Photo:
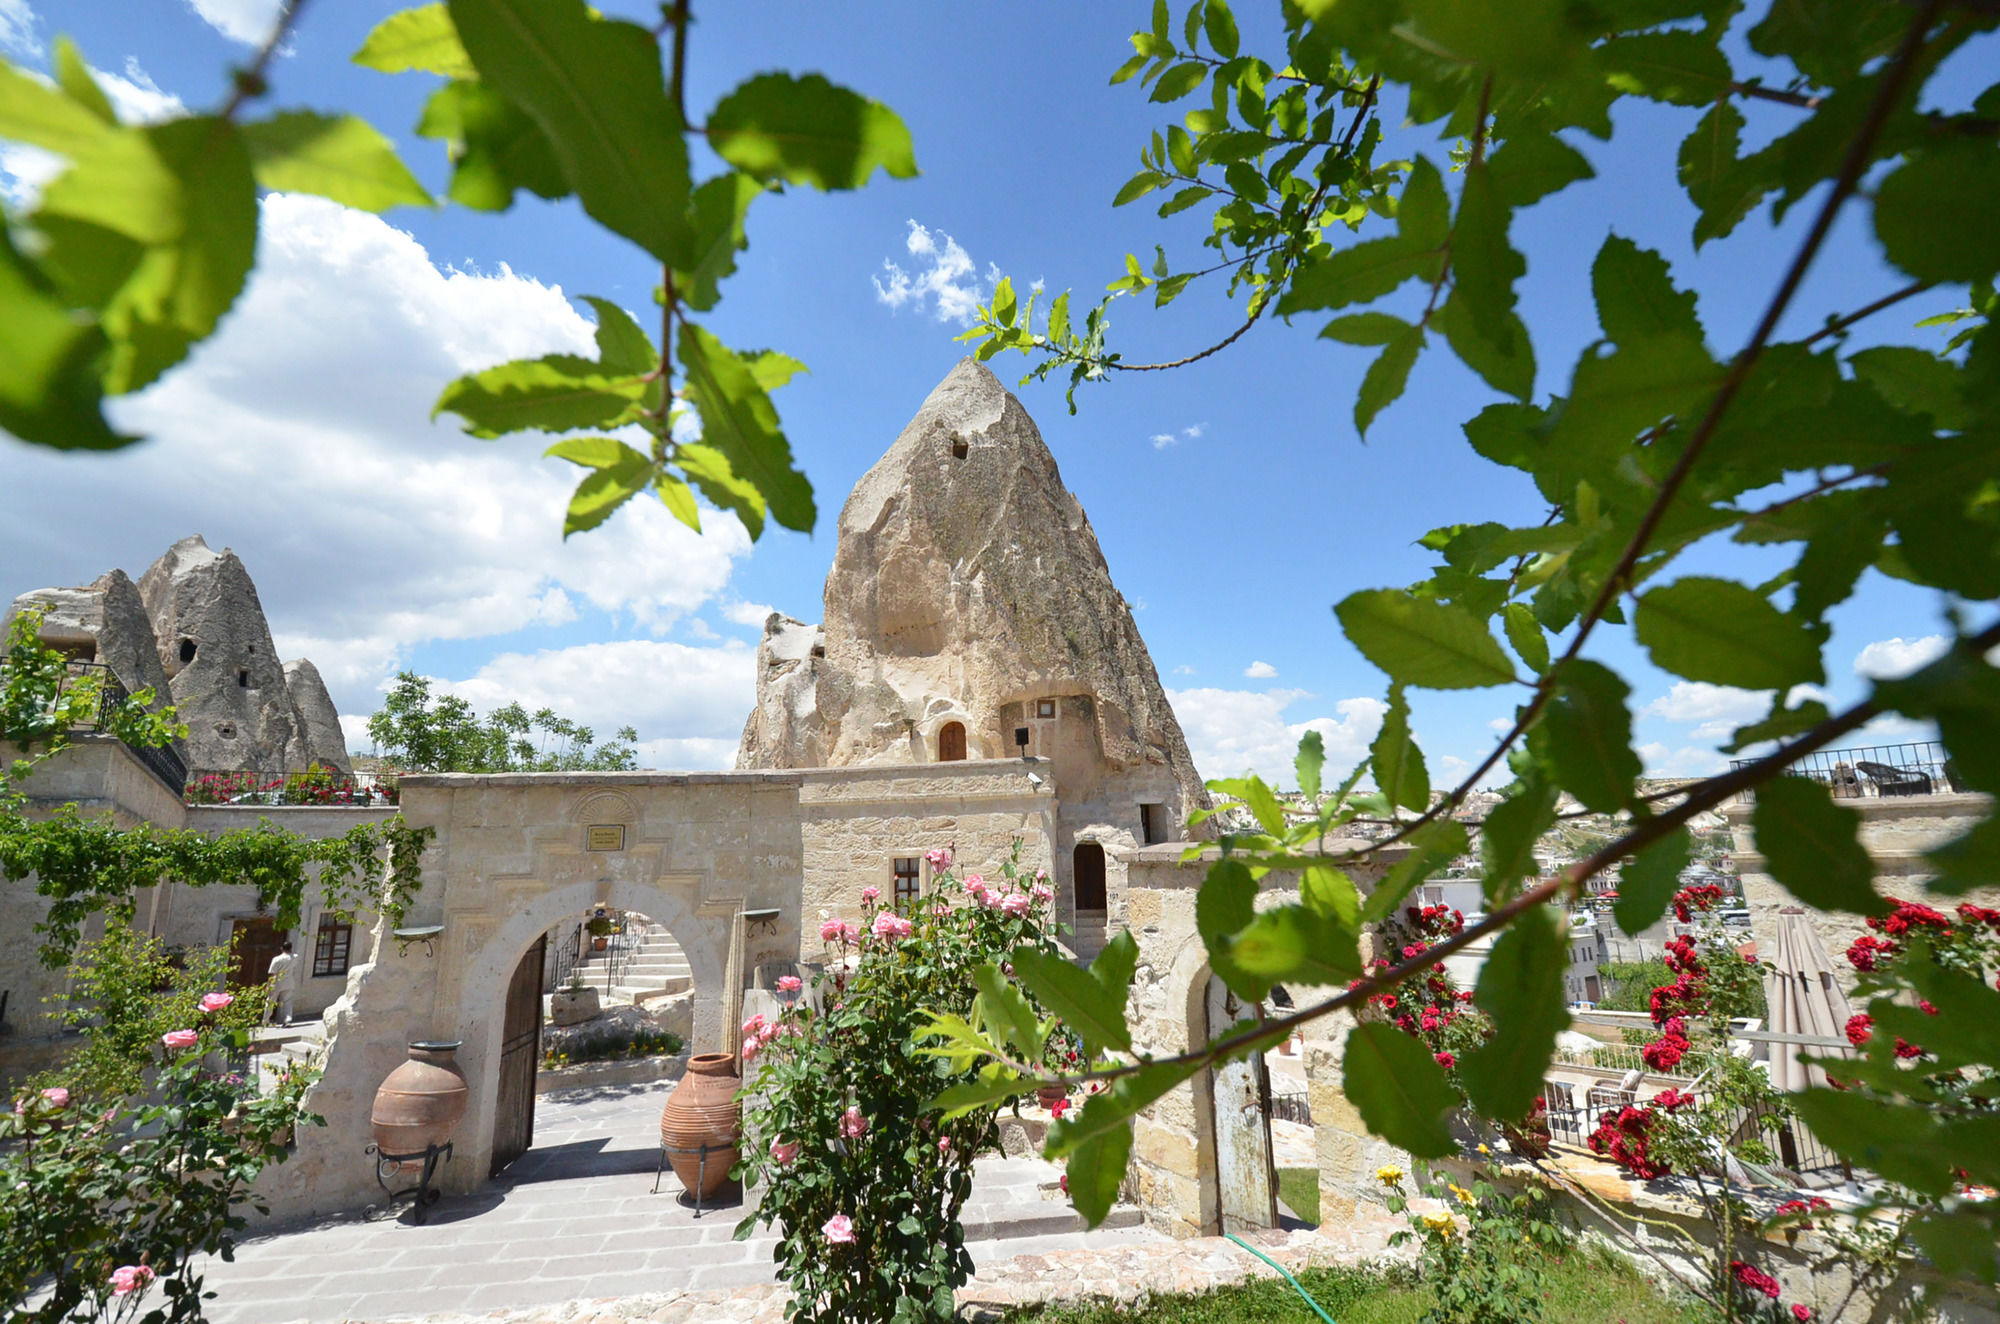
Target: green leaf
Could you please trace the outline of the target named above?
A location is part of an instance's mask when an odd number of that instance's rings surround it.
[[[927,1108],[941,1110],[941,1121],[951,1121],[983,1108],[1023,1093],[1024,1081],[1017,1074],[997,1063],[987,1063],[974,1079],[950,1086],[928,1101]]]
[[[688,398],[702,416],[704,442],[724,454],[735,474],[753,484],[767,503],[771,514],[783,527],[810,532],[816,517],[811,485],[793,465],[789,443],[779,428],[777,414],[748,364],[703,328],[683,322],[678,354],[686,375]]]
[[[1288,316],[1298,312],[1345,307],[1354,303],[1369,303],[1386,295],[1411,278],[1426,274],[1438,264],[1436,252],[1414,247],[1399,236],[1363,242],[1337,251],[1324,260],[1301,263],[1279,301],[1278,313]]]
[[[747,174],[732,171],[707,179],[695,189],[691,207],[696,260],[676,275],[677,287],[689,308],[697,312],[712,309],[719,300],[719,282],[735,271],[735,253],[748,247],[744,224],[750,204],[766,190],[762,184]]]
[[[1469,835],[1464,825],[1450,818],[1440,818],[1420,827],[1410,838],[1411,853],[1394,865],[1366,901],[1361,914],[1363,922],[1377,922],[1394,913],[1413,889],[1469,849]]]
[[[1085,970],[1036,946],[1022,945],[1010,954],[1016,976],[1041,1004],[1084,1038],[1087,1055],[1095,1059],[1112,1049],[1130,1053],[1132,1045],[1125,1020],[1125,988],[1110,990]]]
[[[1694,292],[1675,289],[1667,263],[1656,252],[1640,248],[1630,240],[1614,235],[1606,239],[1592,265],[1592,287],[1600,323],[1606,336],[1621,346],[1638,345],[1659,336],[1678,336],[1698,344],[1703,339]]]
[[[1703,32],[1680,30],[1622,36],[1598,48],[1599,58],[1613,88],[1681,106],[1706,106],[1727,98],[1731,92],[1734,77],[1728,61],[1716,45],[1719,28]]]
[[[748,360],[752,374],[759,386],[768,392],[784,386],[796,374],[810,372],[802,362],[779,351],[767,350],[756,354]]]
[[[994,321],[1005,326],[1012,326],[1017,312],[1017,301],[1009,279],[1003,276],[996,285],[990,304]]]
[[[594,336],[599,352],[599,363],[608,373],[641,375],[658,369],[660,356],[650,339],[625,310],[613,302],[585,294],[584,299],[597,314],[597,325]]]
[[[1484,877],[1483,886],[1488,901],[1497,903],[1515,895],[1520,881],[1536,869],[1535,846],[1554,821],[1557,799],[1556,788],[1537,777],[1531,777],[1524,788],[1489,812],[1482,827],[1480,844]]]
[[[1365,657],[1399,683],[1433,689],[1477,688],[1515,681],[1514,668],[1484,622],[1461,607],[1419,598],[1401,589],[1358,590],[1334,608],[1346,636]]]
[[[642,465],[648,462],[647,457],[622,441],[606,436],[589,436],[568,439],[553,444],[544,451],[545,456],[564,460],[590,469],[605,469],[636,464]]]
[[[1512,248],[1508,235],[1512,215],[1502,200],[1488,170],[1482,163],[1468,169],[1451,238],[1454,297],[1463,301],[1478,335],[1493,345],[1511,347],[1515,339],[1513,282],[1526,272],[1526,261]]]
[[[1306,797],[1315,798],[1320,795],[1322,787],[1322,772],[1325,761],[1323,737],[1317,730],[1308,730],[1301,736],[1295,758],[1295,772],[1299,789]]]
[[[1133,1142],[1133,1128],[1129,1122],[1082,1141],[1071,1151],[1066,1168],[1066,1187],[1072,1203],[1091,1229],[1099,1226],[1107,1216],[1123,1181]]]
[[[72,159],[81,152],[98,146],[111,138],[111,129],[91,105],[22,72],[8,61],[0,60],[0,138],[26,143]]]
[[[1534,396],[1535,361],[1526,326],[1512,309],[1506,312],[1501,323],[1504,339],[1491,340],[1476,327],[1467,301],[1454,290],[1433,318],[1460,360],[1494,388],[1525,402]]]
[[[1020,1060],[1032,1062],[1040,1058],[1043,1045],[1040,1023],[1025,996],[1007,981],[996,964],[990,961],[981,964],[974,972],[974,982],[980,991],[978,999],[979,1021],[998,1034],[1006,1045],[1020,1054]]]
[[[1163,218],[1177,214],[1212,196],[1213,190],[1198,186],[1189,186],[1178,191],[1166,202],[1161,204],[1157,214]]]
[[[1991,280],[2000,269],[2000,153],[1990,138],[1939,144],[1908,160],[1880,183],[1873,210],[1876,234],[1891,262],[1914,278],[1942,282]]]
[[[1277,838],[1284,835],[1287,823],[1283,806],[1270,786],[1253,774],[1245,778],[1216,779],[1207,783],[1208,787],[1239,799],[1250,809],[1265,832]]]
[[[1524,208],[1576,182],[1593,178],[1595,172],[1581,153],[1553,135],[1533,133],[1507,139],[1491,157],[1488,164],[1493,183],[1502,201],[1510,209]]]
[[[1421,811],[1429,807],[1430,785],[1422,751],[1413,740],[1409,727],[1409,711],[1402,684],[1390,686],[1388,709],[1376,738],[1370,748],[1371,766],[1378,788],[1391,805]]]
[[[1572,659],[1557,669],[1555,694],[1543,712],[1540,732],[1546,737],[1545,760],[1560,788],[1571,793],[1585,808],[1598,813],[1614,813],[1630,804],[1634,783],[1641,771],[1640,760],[1632,748],[1631,718],[1627,702],[1631,688],[1614,672],[1594,661]]]
[[[1368,311],[1336,318],[1328,323],[1319,334],[1321,338],[1354,345],[1373,346],[1387,345],[1405,336],[1414,329],[1412,324],[1399,317],[1387,313]]]
[[[1373,420],[1380,411],[1402,395],[1406,387],[1409,374],[1425,342],[1422,328],[1413,326],[1404,334],[1388,344],[1365,373],[1354,409],[1354,420],[1358,432],[1364,436]]]
[[[1123,1001],[1128,995],[1139,957],[1139,949],[1129,930],[1121,929],[1117,936],[1107,943],[1089,967],[1090,975],[1109,993]]]
[[[1155,85],[1148,100],[1157,103],[1171,102],[1186,96],[1206,80],[1207,66],[1197,61],[1187,61],[1169,68]]]
[[[1929,351],[1910,346],[1882,346],[1866,349],[1847,358],[1858,380],[1867,382],[1883,398],[1901,410],[1928,414],[1938,427],[1957,430],[1966,427],[1972,419],[1962,395],[1959,370],[1950,360]]]
[[[1677,334],[1624,345],[1605,355],[1600,346],[1585,350],[1575,367],[1568,399],[1564,402],[1548,435],[1548,451],[1586,470],[1611,470],[1628,456],[1634,437],[1664,420],[1691,411],[1710,395],[1723,373],[1700,342]]]
[[[634,24],[592,17],[583,0],[450,0],[450,15],[482,79],[527,113],[543,131],[586,212],[607,228],[630,239],[664,262],[677,265],[694,256],[687,215],[690,184],[682,121],[665,92],[658,45],[647,30]]]
[[[1627,933],[1642,933],[1660,918],[1679,886],[1679,877],[1691,858],[1691,836],[1686,826],[1679,826],[1623,863],[1613,915],[1620,929]]]
[[[753,540],[760,536],[765,524],[768,505],[762,493],[755,484],[735,472],[727,456],[714,447],[697,443],[682,443],[675,449],[673,462],[714,506],[736,513]]]
[[[477,73],[461,42],[445,3],[432,3],[401,11],[379,22],[352,57],[354,63],[384,72],[424,71],[455,79],[472,79]]]
[[[76,318],[62,302],[53,297],[24,258],[16,252],[4,226],[0,226],[0,426],[20,440],[61,449],[115,449],[138,439],[114,432],[102,415],[100,372],[108,345],[102,329]]]
[[[1730,580],[1692,576],[1647,591],[1639,597],[1634,619],[1635,634],[1656,665],[1678,677],[1753,690],[1786,689],[1795,684],[1824,681],[1819,644],[1807,624],[1786,615],[1750,588]]]
[[[353,115],[330,116],[308,111],[286,111],[262,121],[245,124],[242,130],[259,186],[270,190],[314,194],[357,209],[378,213],[400,205],[432,206],[432,199],[398,157],[390,142],[364,121]]]
[[[1328,914],[1301,906],[1282,906],[1258,912],[1250,923],[1236,934],[1221,940],[1222,950],[1235,968],[1274,984],[1340,985],[1362,974],[1357,929]]]
[[[1355,1025],[1346,1039],[1343,1069],[1343,1090],[1371,1131],[1417,1157],[1442,1157],[1457,1152],[1457,1145],[1444,1121],[1459,1101],[1438,1063],[1420,1041],[1387,1024],[1372,1022]]]
[[[1408,181],[1398,201],[1397,220],[1399,238],[1412,249],[1438,250],[1445,244],[1451,228],[1449,205],[1440,174],[1435,166],[1420,155],[1413,163]]]
[[[1503,614],[1503,625],[1509,642],[1525,663],[1538,674],[1546,673],[1550,664],[1550,655],[1546,635],[1530,609],[1522,603],[1509,603]]]
[[[1050,1126],[1043,1155],[1051,1160],[1067,1156],[1088,1139],[1126,1125],[1134,1114],[1195,1074],[1202,1064],[1194,1061],[1171,1061],[1143,1066],[1133,1074],[1117,1078],[1110,1088],[1088,1098],[1083,1109]]]
[[[566,509],[563,537],[596,528],[621,506],[649,484],[653,473],[652,461],[634,451],[620,463],[595,470],[581,480]]]
[[[1307,856],[1299,869],[1301,902],[1309,911],[1338,921],[1347,930],[1357,929],[1360,922],[1360,900],[1359,891],[1350,876],[1325,857]]]
[[[52,62],[57,84],[69,98],[89,111],[106,125],[118,125],[118,119],[111,102],[94,78],[75,44],[66,36],[58,36],[54,41]]]
[[[1126,183],[1117,193],[1113,202],[1114,207],[1123,206],[1167,185],[1171,180],[1169,176],[1150,169],[1142,171]]]
[[[676,519],[697,533],[701,532],[699,509],[695,496],[688,483],[662,473],[655,477],[654,486],[663,504]]]
[[[532,428],[547,431],[616,426],[636,415],[646,385],[634,374],[608,374],[599,363],[571,355],[549,355],[538,359],[513,361],[461,377],[444,388],[432,413],[453,412],[464,418],[468,435],[490,439],[512,431]]]
[[[1769,149],[1739,160],[1738,153],[1744,119],[1733,103],[1725,100],[1711,107],[1681,145],[1677,168],[1681,183],[1701,213],[1692,232],[1696,246],[1731,233],[1770,189],[1778,187],[1777,155]]]
[[[1858,838],[1860,814],[1837,804],[1823,785],[1803,776],[1781,776],[1757,788],[1752,818],[1757,848],[1771,876],[1808,905],[1866,915],[1879,914],[1886,908],[1873,886],[1874,865]]]
[[[478,210],[501,211],[510,207],[519,188],[547,199],[566,197],[572,190],[552,145],[534,120],[495,89],[482,82],[469,80],[450,83],[431,94],[416,130],[420,135],[447,141],[453,161],[453,174],[448,194],[452,201]]]
[[[1475,1002],[1494,1022],[1495,1036],[1462,1059],[1458,1066],[1470,1101],[1484,1115],[1502,1123],[1526,1117],[1543,1088],[1544,1076],[1555,1049],[1557,1036],[1569,1026],[1571,1019],[1565,1005],[1564,973],[1568,965],[1565,939],[1545,906],[1524,912],[1502,933],[1480,971]]]
[[[912,178],[918,174],[909,131],[893,110],[816,74],[767,73],[750,78],[726,95],[707,117],[708,143],[722,158],[758,179],[807,185],[824,190],[861,188],[878,167],[894,178]]]
[[[1269,992],[1269,982],[1237,966],[1228,953],[1228,939],[1254,921],[1257,886],[1244,864],[1238,860],[1225,858],[1212,863],[1196,896],[1196,928],[1209,952],[1212,971],[1241,997],[1250,1002],[1261,1001]]]
[[[1213,51],[1225,61],[1236,58],[1240,44],[1240,36],[1236,22],[1225,0],[1206,0],[1203,18],[1204,30]]]

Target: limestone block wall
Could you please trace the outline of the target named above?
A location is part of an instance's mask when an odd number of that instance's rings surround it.
[[[1926,899],[1946,910],[1963,901],[2000,907],[2000,884],[1958,897],[1924,897],[1924,884],[1935,873],[1923,854],[1966,832],[1990,809],[1990,798],[1973,792],[1916,796],[1872,797],[1839,800],[1838,804],[1861,814],[1860,840],[1874,863],[1878,890],[1910,900]],[[1731,854],[1741,879],[1759,950],[1768,954],[1774,949],[1779,912],[1786,907],[1801,904],[1767,873],[1750,825],[1755,801],[1744,796],[1726,809],[1735,849]],[[1838,968],[1845,970],[1844,951],[1866,929],[1860,916],[1807,908],[1808,921]]]
[[[454,1039],[472,1099],[443,1182],[447,1190],[472,1191],[488,1180],[496,1114],[506,986],[515,967],[540,934],[599,903],[644,914],[672,931],[692,967],[695,988],[694,1051],[733,1051],[743,965],[739,918],[745,911],[774,910],[779,931],[797,935],[802,858],[799,775],[780,771],[702,774],[641,773],[442,775],[405,778],[402,809],[409,823],[434,827],[438,835],[423,859],[423,887],[405,924],[444,926],[434,956],[374,934],[374,961],[351,970],[344,995],[329,1008],[322,1074],[306,1105],[327,1118],[327,1126],[302,1132],[293,1161],[268,1172],[262,1187],[276,1219],[293,1219],[362,1207],[379,1196],[366,1148],[372,1094],[416,1039]],[[622,829],[620,849],[592,849],[592,827]]]
[[[1056,802],[1050,769],[1044,761],[1012,759],[797,770],[803,870],[798,910],[806,928],[802,947],[808,960],[819,955],[818,924],[825,917],[859,918],[862,888],[872,885],[893,896],[893,859],[953,847],[960,877],[972,871],[996,878],[1018,839],[1022,845],[1020,869],[1050,869]],[[927,885],[930,866],[919,865]]]

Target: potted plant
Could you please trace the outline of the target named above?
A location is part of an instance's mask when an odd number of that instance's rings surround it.
[[[600,911],[592,916],[587,922],[585,927],[592,939],[592,948],[596,951],[605,951],[608,945],[608,937],[614,930],[614,923],[608,915]]]
[[[567,988],[558,990],[551,995],[550,1014],[551,1023],[557,1026],[568,1026],[597,1018],[601,1011],[599,990],[584,985],[583,973],[580,968],[572,967]]]

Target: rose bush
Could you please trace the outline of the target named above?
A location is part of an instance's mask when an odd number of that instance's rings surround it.
[[[759,1015],[743,1027],[745,1120],[739,1179],[765,1187],[760,1205],[736,1230],[744,1238],[761,1223],[779,1229],[778,1274],[792,1291],[792,1321],[852,1324],[951,1318],[955,1293],[972,1269],[957,1216],[971,1187],[973,1157],[990,1139],[1003,1094],[952,1117],[926,1108],[935,1095],[973,1080],[973,1073],[923,1045],[922,1033],[933,1016],[1000,1014],[983,1003],[982,984],[1007,993],[994,968],[1026,948],[1054,952],[1046,895],[1009,860],[997,884],[973,875],[961,885],[945,852],[931,852],[932,889],[900,914],[864,893],[863,923],[830,919],[820,927],[827,960],[811,991],[769,1022]]]

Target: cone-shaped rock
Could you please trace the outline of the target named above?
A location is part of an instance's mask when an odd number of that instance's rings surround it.
[[[284,662],[283,671],[290,696],[300,720],[305,756],[309,762],[346,772],[351,771],[344,734],[340,725],[338,711],[317,669],[309,659],[302,658]]]
[[[111,570],[86,587],[38,589],[18,596],[0,624],[0,636],[4,636],[18,612],[31,607],[44,612],[38,636],[44,645],[56,648],[77,660],[103,663],[131,693],[147,687],[154,691],[156,708],[171,702],[169,683],[159,658],[156,640],[141,595],[132,580],[121,570]]]
[[[1014,757],[1017,729],[1030,732],[1027,753],[1052,759],[1069,828],[1089,820],[1147,840],[1140,805],[1176,825],[1207,798],[1128,605],[1115,586],[1091,527],[1025,408],[984,366],[967,357],[946,376],[887,452],[858,483],[841,511],[833,568],[826,583],[824,625],[819,629],[773,614],[759,650],[759,702],[743,734],[738,766],[779,768]]]

